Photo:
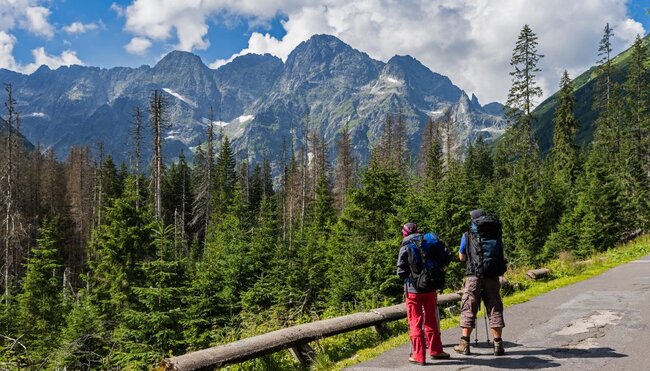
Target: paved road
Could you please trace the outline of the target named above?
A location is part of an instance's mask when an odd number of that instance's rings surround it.
[[[483,318],[478,323],[479,345],[470,349],[474,353],[469,356],[458,355],[453,350],[453,346],[459,339],[459,329],[443,331],[442,339],[445,350],[451,354],[452,360],[428,361],[427,367],[439,370],[547,369],[567,370],[650,370],[650,255],[639,260],[617,267],[591,279],[544,294],[524,303],[505,309],[506,327],[503,334],[506,356],[493,357],[491,346],[487,345]],[[409,344],[389,351],[374,359],[346,369],[357,371],[402,370],[422,370],[422,366],[408,364]]]

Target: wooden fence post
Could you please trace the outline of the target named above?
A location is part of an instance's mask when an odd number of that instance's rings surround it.
[[[303,343],[305,344],[300,344],[294,347],[290,348],[290,352],[294,358],[304,366],[308,366],[314,362],[316,357],[315,351],[313,349],[308,343]]]

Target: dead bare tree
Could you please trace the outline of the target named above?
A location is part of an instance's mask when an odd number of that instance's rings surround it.
[[[135,176],[135,181],[136,193],[138,196],[136,202],[136,210],[139,209],[140,197],[140,165],[141,153],[142,131],[142,114],[141,110],[139,106],[134,108],[133,119],[133,125],[131,134],[133,135],[134,146]]]
[[[214,172],[215,163],[214,134],[214,118],[213,107],[210,108],[206,133],[207,137],[205,157],[195,156],[195,160],[199,160],[195,164],[195,170],[194,174],[197,174],[195,187],[194,202],[192,206],[193,212],[193,217],[191,224],[197,232],[199,236],[199,240],[203,239],[204,244],[210,217],[212,213],[212,205],[214,201]],[[203,153],[201,148],[199,153]]]
[[[6,158],[3,165],[2,178],[5,187],[4,198],[5,217],[4,220],[4,246],[3,275],[4,295],[5,303],[8,307],[11,281],[10,272],[13,261],[13,243],[16,238],[16,211],[14,210],[15,198],[15,168],[16,136],[14,132],[16,129],[18,119],[16,110],[15,109],[16,101],[13,96],[13,89],[11,84],[5,84],[5,90],[7,93],[7,99],[5,102],[5,106],[7,114],[7,134],[5,138],[5,148]]]
[[[354,176],[355,160],[352,149],[352,145],[349,127],[347,122],[346,122],[336,143],[338,154],[335,173],[335,189],[336,203],[338,210],[342,210],[347,193],[355,184]]]
[[[446,170],[448,170],[452,162],[458,158],[457,154],[458,150],[458,142],[455,130],[456,120],[451,111],[448,108],[438,120],[439,121],[438,125],[443,142],[444,164]]]
[[[152,167],[154,202],[154,213],[157,219],[162,219],[162,213],[161,186],[163,167],[162,140],[163,131],[169,126],[166,110],[167,104],[162,92],[155,89],[150,98],[149,112],[150,116],[149,120],[153,133],[154,148],[153,169]]]

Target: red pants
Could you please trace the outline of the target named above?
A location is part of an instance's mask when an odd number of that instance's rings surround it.
[[[407,293],[406,304],[407,317],[409,325],[409,332],[411,344],[412,358],[418,362],[425,362],[426,358],[425,340],[431,355],[437,355],[443,351],[440,335],[437,313],[437,293],[432,292],[430,293]]]

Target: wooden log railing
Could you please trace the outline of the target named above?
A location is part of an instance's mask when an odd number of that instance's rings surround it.
[[[384,323],[406,318],[406,311],[404,303],[391,306],[377,309],[367,312],[358,313],[299,325],[244,339],[231,343],[197,351],[163,360],[161,366],[166,370],[182,371],[214,368],[241,362],[286,349],[291,349],[293,355],[300,360],[306,361],[313,356],[313,351],[307,344],[312,341],[355,330],[375,326],[380,326]],[[460,293],[438,295],[438,305],[444,305],[460,301]]]
[[[302,363],[308,363],[314,360],[314,350],[309,346],[310,342],[335,335],[373,326],[379,332],[383,331],[385,323],[406,318],[406,311],[404,303],[391,306],[375,309],[371,311],[358,313],[299,325],[244,339],[230,343],[209,348],[166,359],[161,362],[160,368],[164,370],[182,371],[191,370],[211,369],[241,362],[280,351],[288,348],[294,357]],[[438,295],[438,305],[442,306],[461,301],[461,293]]]

